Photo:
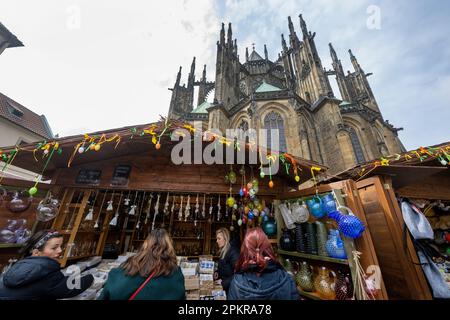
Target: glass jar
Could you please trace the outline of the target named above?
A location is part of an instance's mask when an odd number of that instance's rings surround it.
[[[299,266],[299,268],[296,275],[296,282],[297,284],[303,291],[308,292],[313,292],[314,290],[314,284],[313,277],[312,268],[307,262],[303,261]]]
[[[347,259],[347,256],[345,250],[344,244],[341,238],[340,239],[339,231],[334,229],[331,229],[329,235],[328,240],[326,243],[326,249],[329,256],[330,257],[338,259]]]
[[[330,271],[326,268],[322,266],[319,270],[319,272],[314,281],[314,286],[317,292],[322,299],[329,300],[334,300],[335,298],[334,283],[335,282],[330,279],[329,273],[330,275]]]

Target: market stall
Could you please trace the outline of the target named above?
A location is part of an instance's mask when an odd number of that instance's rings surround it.
[[[355,179],[368,227],[373,238],[374,248],[379,261],[388,294],[390,299],[431,299],[437,296],[433,292],[429,279],[425,273],[418,256],[417,247],[413,242],[413,238],[407,228],[404,218],[405,213],[402,209],[402,200],[406,200],[416,208],[418,216],[424,215],[432,229],[433,239],[425,240],[430,246],[440,253],[443,257],[434,259],[435,264],[442,274],[443,280],[450,284],[449,254],[450,200],[450,171],[448,165],[450,161],[450,143],[445,143],[440,145],[424,148],[385,158],[357,167],[340,174],[331,180],[346,179]]]
[[[48,219],[40,219],[35,229],[54,228],[64,235],[64,248],[60,261],[62,267],[80,263],[92,257],[101,257],[114,260],[124,254],[135,252],[151,230],[157,227],[163,227],[170,231],[181,264],[185,262],[199,263],[193,276],[199,279],[198,289],[207,288],[208,292],[204,297],[212,297],[212,270],[202,267],[202,261],[213,261],[218,259],[214,232],[221,227],[229,228],[234,237],[242,238],[246,228],[258,225],[262,226],[272,239],[273,246],[277,245],[274,220],[275,209],[274,201],[279,195],[298,189],[299,184],[305,182],[324,171],[324,167],[312,162],[295,158],[285,153],[277,154],[268,152],[262,160],[260,149],[248,143],[244,143],[213,134],[202,134],[200,145],[202,152],[211,147],[228,149],[237,160],[239,150],[244,150],[245,159],[249,159],[250,152],[256,151],[259,156],[256,163],[249,164],[245,161],[235,165],[217,164],[189,164],[175,165],[171,158],[173,149],[178,142],[169,139],[181,128],[193,133],[197,130],[188,124],[163,121],[159,123],[64,138],[49,142],[45,141],[37,145],[26,145],[3,150],[4,154],[12,155],[7,162],[42,174],[43,178],[52,181],[44,187],[37,181],[21,188],[34,203],[29,208],[30,219],[36,213],[37,205],[42,201],[49,210],[52,202],[58,202],[58,210],[51,210]],[[266,173],[262,171],[263,160],[281,162],[278,174]],[[194,290],[198,287],[193,279],[188,287]],[[9,257],[11,252],[2,252],[0,256]],[[219,156],[224,160],[228,153]],[[191,141],[193,148],[196,141]]]

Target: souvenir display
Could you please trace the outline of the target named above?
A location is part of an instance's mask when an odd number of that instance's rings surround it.
[[[283,233],[280,239],[279,244],[281,249],[287,251],[294,251],[295,249],[295,243],[292,238],[290,230],[286,228],[284,228],[283,231]]]
[[[40,201],[40,202],[37,207],[36,212],[36,219],[39,221],[46,222],[51,220],[56,217],[57,214],[59,209],[60,204],[59,200],[52,197],[51,193],[49,193],[46,198]]]
[[[155,224],[156,218],[159,213],[159,208],[160,194],[158,194],[154,209],[155,210],[153,218],[151,230],[153,231],[155,228]]]
[[[24,243],[28,240],[32,233],[27,229],[27,219],[8,219],[5,227],[0,230],[0,243],[8,243],[12,244],[15,243],[20,244]]]
[[[335,272],[331,271],[324,267],[319,268],[319,272],[314,281],[314,285],[315,289],[319,295],[322,299],[331,300],[335,299],[334,282],[334,281],[330,279],[330,273],[334,273]]]
[[[329,256],[333,258],[342,259],[347,259],[347,256],[345,250],[344,244],[341,238],[340,239],[339,231],[334,229],[331,229],[329,233],[329,237],[327,242],[326,243],[326,248],[328,255]]]
[[[21,196],[21,192],[17,191],[15,191],[13,195],[11,200],[6,204],[7,208],[13,213],[20,213],[26,211],[31,205],[33,198],[32,196],[29,197]]]
[[[309,209],[309,211],[313,216],[317,218],[321,218],[325,216],[326,215],[326,211],[324,209],[323,203],[322,199],[318,196],[315,196],[310,199],[307,199],[306,202]]]
[[[296,281],[296,284],[304,291],[309,292],[313,292],[314,290],[314,284],[312,268],[307,262],[303,261],[300,265],[298,262],[296,262],[298,266],[298,270],[295,277]]]

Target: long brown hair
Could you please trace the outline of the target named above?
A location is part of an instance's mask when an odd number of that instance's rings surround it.
[[[170,275],[177,266],[177,260],[175,251],[171,239],[165,229],[157,228],[151,232],[137,253],[126,261],[122,266],[122,267],[127,275],[134,276],[138,274],[143,277],[148,277],[151,273],[155,271],[154,277]]]
[[[260,227],[255,227],[247,230],[241,249],[239,258],[236,264],[236,271],[245,270],[252,266],[256,266],[256,271],[259,275],[264,269],[269,261],[277,262],[276,254],[275,254],[266,234],[264,232]]]

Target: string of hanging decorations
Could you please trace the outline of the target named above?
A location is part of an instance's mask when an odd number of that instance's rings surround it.
[[[76,157],[80,157],[90,152],[101,152],[103,144],[114,144],[114,150],[125,140],[133,140],[135,136],[143,137],[147,136],[151,136],[151,142],[154,146],[156,150],[160,150],[163,136],[171,138],[175,134],[179,136],[186,136],[185,132],[186,130],[191,134],[200,134],[200,130],[191,125],[179,120],[161,117],[161,121],[139,128],[140,127],[125,128],[111,134],[109,137],[107,133],[84,134],[80,140],[76,141],[66,167],[70,167]],[[69,143],[60,138],[60,142],[56,141],[44,141],[37,144],[34,148],[15,146],[13,150],[5,151],[0,150],[0,159],[5,163],[0,169],[0,186],[7,170],[13,164],[14,160],[19,153],[26,152],[31,152],[35,161],[44,163],[40,174],[36,177],[34,186],[28,190],[31,196],[37,193],[37,185],[41,177],[55,154],[62,155],[63,150],[59,143]],[[243,148],[247,148],[251,151],[258,151],[259,156],[262,164],[262,156],[263,148],[258,148],[255,141],[244,142],[228,138],[209,130],[201,131],[203,141],[212,142],[234,148],[239,151]],[[271,164],[278,160],[280,161],[287,175],[294,174],[294,178],[297,183],[300,182],[301,167],[296,161],[293,156],[285,152],[279,153],[273,151],[265,150],[265,163],[269,165],[269,170]],[[268,175],[270,175],[269,187],[274,188],[271,170]],[[263,166],[261,165],[260,177],[264,178]],[[322,170],[321,168],[313,167],[318,171]]]

